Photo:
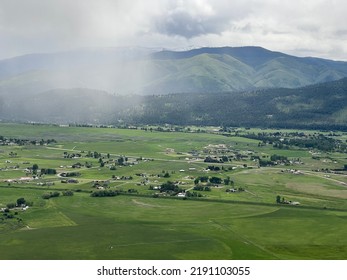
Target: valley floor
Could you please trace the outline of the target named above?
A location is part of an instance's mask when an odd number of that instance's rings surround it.
[[[347,259],[346,223],[347,215],[347,159],[340,145],[328,151],[291,145],[284,148],[268,142],[249,138],[249,132],[259,133],[257,129],[222,132],[215,128],[191,128],[180,132],[143,129],[127,129],[80,127],[64,127],[43,125],[0,124],[0,208],[2,212],[0,222],[0,243],[1,259],[83,259],[164,259]],[[334,134],[322,133],[338,143],[344,143],[347,138],[347,133],[338,132]],[[308,139],[309,135],[323,132],[299,131]],[[276,131],[264,130],[261,132],[273,135]],[[292,131],[281,131],[282,135],[292,135]]]

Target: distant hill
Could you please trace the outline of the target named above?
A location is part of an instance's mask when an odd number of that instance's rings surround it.
[[[71,89],[59,89],[41,93],[14,103],[4,104],[0,97],[0,118],[4,120],[29,121],[52,123],[58,123],[131,124],[166,124],[183,125],[246,126],[292,128],[338,129],[347,130],[347,77],[337,81],[322,83],[294,89],[279,88],[273,89],[260,89],[247,91],[222,93],[175,94],[142,96],[138,95],[125,96],[109,94],[105,92],[81,88]]]
[[[228,125],[306,127],[346,127],[347,119],[346,85],[347,69],[347,62],[335,61],[317,58],[302,58],[268,50],[260,47],[224,47],[222,48],[203,48],[177,52],[135,48],[83,50],[51,54],[32,54],[0,61],[0,119],[64,123],[74,122],[81,123],[116,123],[120,122],[157,124],[162,123],[209,125]]]
[[[204,94],[176,94],[145,97],[142,107],[138,109],[138,113],[129,116],[132,123],[158,123],[162,124],[169,123],[184,125],[190,124],[199,125],[244,126],[295,128],[306,128],[339,129],[347,130],[347,78],[336,81],[323,83],[294,89],[279,88],[226,93]]]
[[[168,60],[185,59],[193,57],[198,55],[207,54],[223,56],[224,55],[230,56],[252,67],[256,67],[270,60],[280,57],[291,57],[283,53],[270,51],[261,47],[220,47],[218,48],[204,48],[194,49],[187,51],[176,52],[172,51],[164,51],[153,53],[152,57],[157,60]]]
[[[120,113],[124,114],[135,105],[141,102],[141,96],[116,96],[103,91],[80,88],[72,89],[56,89],[34,95],[29,98],[23,98],[19,100],[13,100],[4,104],[0,101],[0,119],[7,121],[22,121],[52,123],[80,123],[78,124],[89,123],[96,124],[113,122],[120,119],[122,115]]]
[[[168,88],[172,92],[212,92],[235,91],[256,88],[273,88],[277,87],[294,88],[329,81],[340,79],[347,76],[347,62],[340,62],[315,58],[302,58],[288,55],[283,53],[270,51],[260,47],[225,47],[221,48],[204,48],[181,52],[164,51],[152,54],[153,62],[156,66],[167,70],[163,78],[151,84],[152,90],[155,91],[159,88]],[[176,88],[173,87],[174,83]]]
[[[295,88],[313,84],[336,80],[347,77],[347,63],[316,58],[302,58],[268,50],[260,47],[224,47],[220,48],[203,48],[180,52],[168,51],[157,52],[149,49],[135,48],[83,50],[49,54],[32,54],[13,58],[0,61],[0,96],[20,98],[56,89],[87,88],[121,94],[135,94],[142,95],[180,93],[205,93],[230,92],[263,88]]]

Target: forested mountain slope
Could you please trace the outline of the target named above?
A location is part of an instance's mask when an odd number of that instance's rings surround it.
[[[294,89],[277,88],[236,92],[220,93],[175,94],[146,96],[132,95],[111,95],[106,92],[84,89],[56,90],[42,93],[16,103],[5,105],[0,98],[0,119],[9,120],[66,123],[81,123],[136,124],[150,124],[203,125],[276,127],[340,129],[347,129],[347,78],[336,81],[323,83]]]

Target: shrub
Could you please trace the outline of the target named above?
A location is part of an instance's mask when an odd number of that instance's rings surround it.
[[[11,209],[16,207],[16,204],[14,203],[9,203],[5,206],[9,209]]]
[[[44,193],[42,196],[43,199],[49,199],[53,197],[59,197],[60,195],[60,193],[56,191],[57,192]]]
[[[119,191],[115,190],[99,190],[101,191],[96,191],[91,193],[91,196],[94,197],[110,197],[119,195]]]
[[[72,191],[68,190],[69,191],[63,191],[62,194],[64,196],[73,196],[74,193]]]
[[[51,197],[59,197],[60,195],[60,193],[56,191],[57,192],[50,193],[51,195]]]
[[[48,193],[44,193],[42,196],[43,199],[50,199],[51,197],[52,196]]]

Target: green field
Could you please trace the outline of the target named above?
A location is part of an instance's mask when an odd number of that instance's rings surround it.
[[[182,132],[165,132],[134,129],[75,127],[63,127],[46,125],[0,124],[0,135],[8,139],[0,147],[0,206],[3,210],[0,222],[0,245],[1,259],[180,259],[347,259],[347,176],[345,172],[330,172],[342,169],[347,163],[347,154],[337,151],[328,152],[296,147],[281,150],[269,144],[261,146],[258,141],[235,135],[224,136],[209,127],[205,133]],[[182,198],[158,192],[157,188],[168,181],[174,182],[183,191],[200,195]],[[260,167],[255,157],[268,158],[274,154],[284,156],[291,160],[291,164]],[[194,180],[202,177],[219,177],[223,181],[217,184],[198,183],[204,187],[209,186],[209,191],[194,190]],[[55,143],[16,145],[10,139],[48,140],[55,139]],[[18,198],[24,198],[31,206],[24,212],[19,206],[4,212],[9,203],[15,203]],[[92,197],[91,192],[97,192],[97,186],[101,189],[117,191],[119,195],[112,197]],[[227,162],[203,162],[205,157],[231,157]],[[301,204],[295,205],[276,203],[276,196]],[[45,199],[41,195],[58,191],[59,196]],[[58,174],[41,174],[41,169],[54,169]],[[33,165],[38,165],[37,178],[33,179]],[[62,173],[75,172],[73,177],[62,177]],[[347,135],[341,132],[338,138],[345,142]],[[71,190],[74,196],[63,196],[65,190]],[[100,155],[96,158],[88,156],[95,151]],[[76,179],[73,183],[62,182],[68,179]],[[225,185],[224,179],[230,179],[232,183]],[[66,155],[80,154],[73,159]],[[219,170],[207,170],[211,165]],[[73,168],[78,162],[81,167]],[[238,191],[227,192],[231,188]],[[124,164],[118,163],[121,158]]]

